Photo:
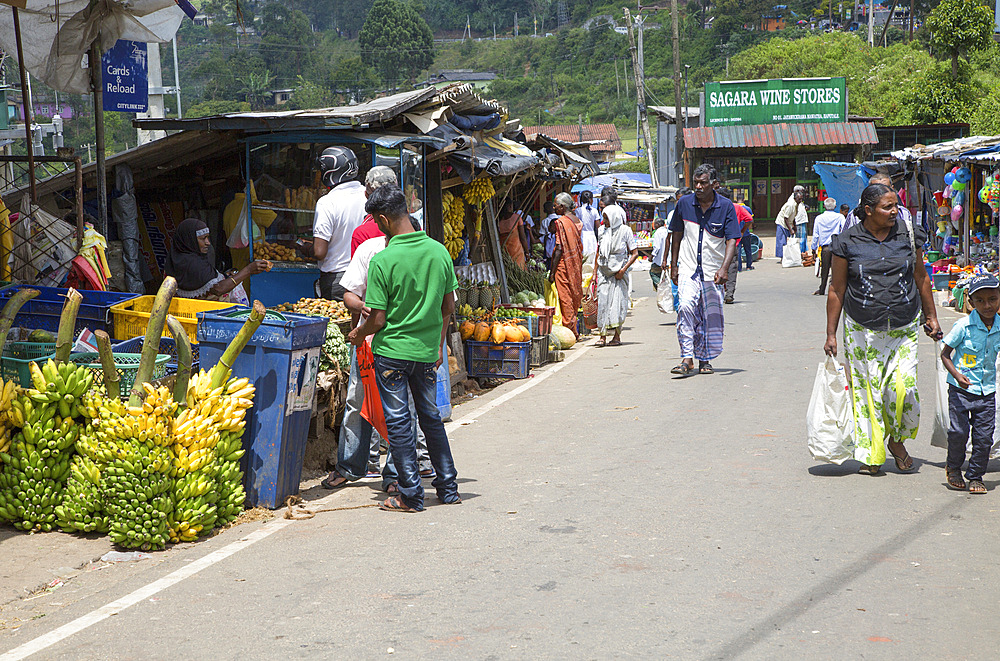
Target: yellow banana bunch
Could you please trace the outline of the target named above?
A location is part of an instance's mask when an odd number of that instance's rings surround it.
[[[464,188],[464,199],[470,204],[478,206],[490,199],[496,194],[491,178],[485,176],[481,176],[466,184]]]

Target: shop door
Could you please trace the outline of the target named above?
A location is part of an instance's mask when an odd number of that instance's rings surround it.
[[[770,199],[768,193],[768,188],[769,182],[767,178],[755,179],[752,183],[751,209],[754,215],[755,220],[759,221],[769,219],[773,219],[777,211],[771,213],[769,205]]]
[[[772,211],[771,218],[776,218],[782,207],[791,195],[796,184],[796,178],[771,178],[769,182],[770,203]]]

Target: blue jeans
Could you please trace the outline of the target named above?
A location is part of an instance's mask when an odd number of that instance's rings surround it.
[[[807,250],[808,223],[796,224],[796,236],[800,242],[800,253],[804,255]]]
[[[948,440],[947,468],[960,471],[966,456],[966,445],[970,438],[972,447],[966,476],[967,480],[981,480],[986,471],[989,455],[993,442],[993,434],[995,419],[995,394],[983,395],[976,395],[949,384],[949,407],[950,421]]]
[[[371,460],[370,453],[374,447],[374,460],[377,466],[380,436],[360,414],[364,396],[356,354],[356,350],[352,347],[348,386],[343,419],[338,440],[336,471],[351,482],[366,477],[368,464]],[[426,457],[426,448],[422,433],[417,428],[414,420],[414,430],[417,435],[417,451],[420,456],[420,470],[429,467],[429,461]],[[386,464],[382,471],[382,481],[383,489],[397,480],[396,473],[391,458],[387,457]],[[414,411],[412,400],[409,407]]]
[[[749,233],[742,237],[737,247],[737,262],[738,270],[742,271],[744,259],[746,263],[747,268],[751,267],[753,262],[753,258],[751,240]]]
[[[444,427],[436,402],[437,374],[435,364],[396,359],[375,355],[376,380],[382,400],[391,450],[391,458],[398,476],[398,488],[403,504],[417,510],[423,510],[424,491],[419,474],[416,449],[416,438],[408,401],[411,395],[414,403],[419,424],[425,435],[431,462],[437,476],[432,482],[439,499],[446,504],[458,501],[457,473]]]

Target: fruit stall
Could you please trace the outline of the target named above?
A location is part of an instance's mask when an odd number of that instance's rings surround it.
[[[104,533],[121,548],[160,549],[170,542],[194,541],[233,521],[246,508],[248,489],[276,479],[255,469],[261,461],[245,438],[256,433],[253,420],[259,413],[259,373],[237,373],[238,356],[253,345],[266,313],[259,301],[241,315],[232,331],[214,336],[224,348],[213,356],[211,343],[201,342],[200,369],[193,369],[194,353],[187,328],[170,313],[177,282],[167,277],[156,295],[147,318],[138,354],[115,351],[106,329],[96,329],[97,352],[74,352],[79,324],[90,325],[97,292],[63,290],[58,308],[50,304],[42,313],[36,302],[52,292],[22,286],[7,296],[0,317],[3,375],[0,385],[0,519],[26,532]],[[54,331],[33,330],[26,341],[6,341],[42,320],[41,314],[54,314],[59,318]],[[159,353],[164,343],[143,341],[166,335],[172,339],[173,355]],[[213,322],[218,311],[200,312],[199,333]],[[295,448],[283,448],[276,463],[287,463]],[[305,444],[303,438],[289,440],[290,445]]]
[[[654,222],[658,216],[665,219],[668,205],[676,201],[677,188],[641,189],[626,188],[619,192],[618,204],[626,210],[627,222],[635,234],[636,244],[640,252],[644,254],[652,254],[652,236],[654,232]]]

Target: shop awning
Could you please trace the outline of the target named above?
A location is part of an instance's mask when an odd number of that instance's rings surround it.
[[[753,148],[766,148],[878,144],[878,140],[874,123],[868,122],[849,122],[845,123],[823,123],[748,125],[690,128],[684,129],[684,144],[687,149]]]
[[[955,139],[931,145],[917,145],[893,152],[891,156],[902,161],[916,161],[928,159],[943,161],[966,161],[986,163],[994,163],[1000,160],[1000,136],[970,136],[963,138]]]

